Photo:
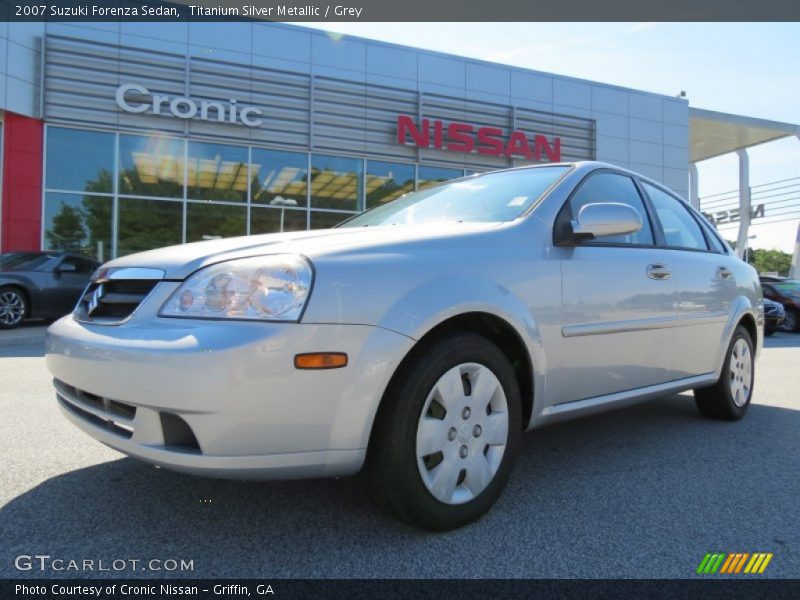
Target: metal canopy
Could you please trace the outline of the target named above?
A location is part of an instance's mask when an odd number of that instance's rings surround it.
[[[799,125],[743,116],[689,107],[690,123],[690,161],[695,162],[711,158],[800,133]]]

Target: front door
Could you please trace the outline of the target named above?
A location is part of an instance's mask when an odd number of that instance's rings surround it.
[[[674,333],[677,323],[676,286],[667,257],[669,252],[656,247],[652,224],[636,185],[629,176],[612,172],[601,172],[589,176],[571,197],[557,219],[572,219],[586,203],[615,202],[630,204],[642,216],[643,228],[634,234],[600,238],[572,247],[561,248],[562,298],[560,349],[555,358],[559,366],[548,376],[548,393],[556,404],[585,399],[671,381],[675,378],[671,362],[674,344]]]

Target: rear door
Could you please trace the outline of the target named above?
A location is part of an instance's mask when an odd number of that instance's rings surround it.
[[[585,399],[666,382],[674,378],[671,362],[673,354],[673,328],[676,324],[676,289],[665,250],[658,248],[650,216],[634,180],[627,175],[611,171],[600,171],[592,174],[581,183],[562,209],[554,225],[558,228],[578,214],[582,206],[592,203],[617,202],[630,205],[641,215],[644,225],[640,231],[629,235],[606,237],[559,249],[562,253],[562,310],[559,316],[562,336],[558,339],[559,351],[552,356],[553,366],[548,377],[548,393],[556,404]]]
[[[683,201],[665,190],[643,181],[642,186],[652,205],[663,234],[664,243],[674,279],[677,285],[679,326],[676,330],[676,351],[672,363],[678,377],[682,378],[714,372],[724,329],[734,301],[738,295],[734,264],[739,259],[729,255],[711,232],[707,230],[689,209]]]

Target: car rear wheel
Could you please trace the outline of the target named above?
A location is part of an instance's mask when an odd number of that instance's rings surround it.
[[[753,344],[749,332],[742,326],[737,326],[728,348],[721,375],[718,381],[712,386],[694,390],[696,404],[701,414],[709,418],[728,420],[738,420],[742,418],[748,409],[752,397],[755,371]]]
[[[394,378],[384,398],[373,430],[365,472],[368,489],[377,503],[395,517],[410,525],[438,531],[453,529],[474,521],[487,512],[499,497],[508,479],[521,437],[521,405],[519,388],[510,363],[498,347],[482,336],[467,332],[457,332],[442,336],[417,351]]]
[[[793,310],[786,310],[785,317],[783,321],[780,326],[780,330],[787,332],[794,332],[798,331],[800,323],[800,319],[798,319],[798,314]]]
[[[19,326],[23,321],[27,312],[27,302],[25,297],[21,291],[12,287],[4,287],[0,289],[0,329],[11,329]]]

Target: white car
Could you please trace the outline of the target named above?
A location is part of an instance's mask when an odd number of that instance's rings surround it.
[[[500,497],[526,429],[693,388],[699,410],[708,417],[735,420],[745,415],[753,393],[755,356],[764,341],[762,295],[756,271],[736,257],[702,216],[660,184],[609,165],[591,162],[520,168],[469,177],[407,195],[358,216],[335,229],[216,240],[156,250],[115,259],[98,270],[74,312],[49,327],[46,356],[64,415],[89,435],[130,456],[171,469],[215,477],[278,478],[350,475],[362,471],[375,500],[404,522],[431,529],[452,529],[480,517]]]

